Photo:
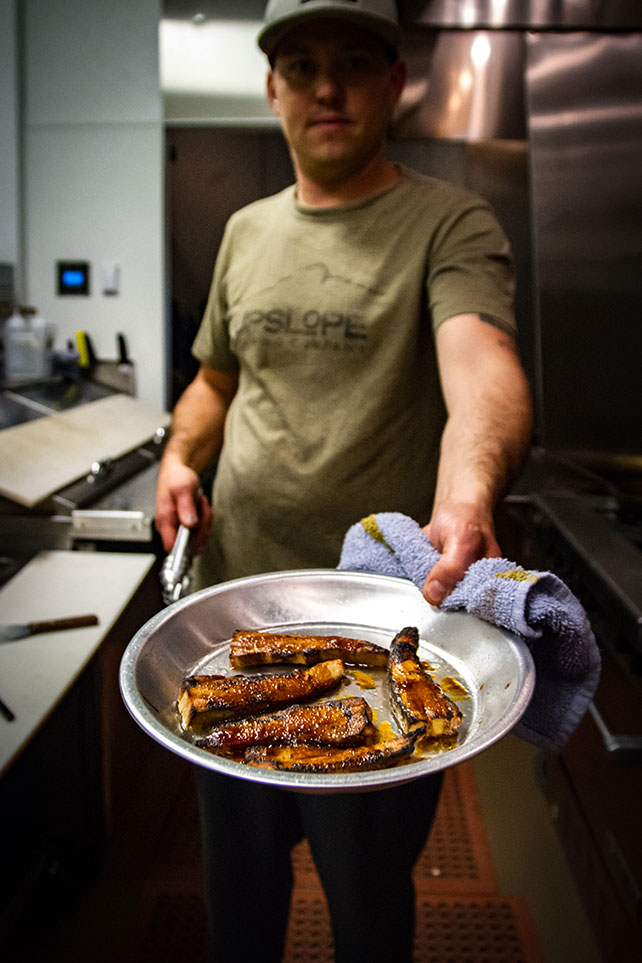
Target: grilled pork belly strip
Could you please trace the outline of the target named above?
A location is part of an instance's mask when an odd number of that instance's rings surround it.
[[[216,727],[205,738],[197,740],[196,746],[213,752],[230,751],[257,745],[295,745],[303,743],[313,745],[357,746],[373,740],[375,729],[372,723],[372,712],[366,701],[358,696],[306,705],[294,705],[274,713],[240,720]]]
[[[245,751],[245,762],[250,765],[266,769],[314,773],[353,772],[380,769],[394,766],[401,759],[412,754],[416,740],[424,731],[423,727],[418,727],[412,733],[372,745],[353,748],[317,748],[309,746],[267,747],[254,747]]]
[[[386,649],[378,645],[362,640],[338,636],[295,635],[252,631],[237,631],[232,638],[230,646],[230,662],[236,669],[259,665],[278,663],[289,663],[311,665],[323,661],[339,658],[346,663],[353,664],[384,667],[387,663],[388,653]]]
[[[338,659],[304,669],[296,670],[286,674],[243,676],[202,675],[189,677],[182,684],[178,699],[178,708],[185,727],[197,721],[200,727],[223,720],[264,713],[280,709],[298,702],[308,702],[330,691],[338,685],[345,676],[344,664]]]
[[[391,643],[387,677],[388,691],[392,712],[397,723],[404,732],[410,732],[417,725],[425,726],[425,735],[430,738],[456,734],[462,722],[462,714],[453,701],[449,699],[423,668],[417,656],[418,630],[414,627],[406,627],[397,634]]]

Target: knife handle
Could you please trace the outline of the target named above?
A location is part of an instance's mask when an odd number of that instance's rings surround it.
[[[92,626],[98,624],[98,617],[94,614],[85,615],[44,621],[32,622],[28,624],[29,632],[35,634]]]

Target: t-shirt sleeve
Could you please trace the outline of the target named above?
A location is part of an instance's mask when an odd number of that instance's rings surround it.
[[[515,278],[514,265],[509,243],[490,207],[480,198],[459,207],[441,226],[436,236],[430,253],[427,286],[434,330],[448,318],[459,314],[476,313],[505,330],[512,332],[516,330],[514,307]]]
[[[230,254],[230,232],[229,225],[225,232],[217,257],[207,303],[202,320],[192,346],[192,354],[200,362],[216,370],[232,372],[238,370],[238,360],[230,348],[226,291],[226,277]]]

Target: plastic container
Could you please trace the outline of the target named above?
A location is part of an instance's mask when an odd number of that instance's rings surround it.
[[[4,335],[5,359],[5,380],[9,385],[14,384],[45,379],[51,376],[51,361],[54,338],[54,328],[35,309],[23,309],[14,311],[5,324]]]

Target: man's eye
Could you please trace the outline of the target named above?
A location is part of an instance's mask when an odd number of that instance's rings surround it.
[[[300,81],[313,78],[316,74],[316,66],[313,60],[301,58],[300,59],[292,60],[285,65],[285,72],[286,76]]]
[[[346,58],[344,65],[348,70],[363,70],[367,69],[372,65],[366,56],[355,54]]]
[[[341,68],[343,75],[347,78],[352,78],[356,79],[369,76],[381,70],[382,65],[378,59],[363,53],[356,53],[345,56],[342,61]]]

